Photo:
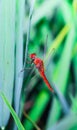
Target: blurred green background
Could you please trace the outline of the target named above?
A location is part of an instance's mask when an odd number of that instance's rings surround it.
[[[1,0],[0,3],[0,126],[1,130],[33,130],[77,130],[77,0],[31,0],[33,1],[27,0]],[[45,69],[45,73],[47,78],[54,90],[55,94],[49,91],[47,87],[36,68],[30,64],[29,54],[36,53],[38,58],[39,57],[44,61]],[[21,71],[25,67],[25,71],[21,72]]]

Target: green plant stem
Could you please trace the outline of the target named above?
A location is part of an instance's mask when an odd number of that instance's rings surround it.
[[[25,54],[25,55],[24,68],[25,68],[27,60],[28,53],[28,49],[30,37],[31,24],[32,17],[33,13],[33,9],[35,0],[33,0],[31,4],[29,16],[29,19],[28,28],[27,34],[26,47],[25,51],[26,49]]]
[[[37,130],[41,130],[37,125],[37,124],[33,122],[26,112],[24,112],[24,116],[31,122],[36,129]]]

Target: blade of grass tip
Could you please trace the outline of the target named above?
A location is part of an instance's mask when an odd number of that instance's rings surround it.
[[[61,1],[62,0],[57,0],[53,1],[49,0],[50,1],[45,1],[41,4],[39,8],[35,10],[37,11],[34,12],[33,20],[32,21],[32,25],[38,24],[36,23],[38,22],[44,17],[53,17],[53,14],[55,9],[59,4]]]
[[[53,1],[49,0],[48,2],[47,0],[45,1],[38,7],[34,13],[32,21],[32,26],[36,25],[42,18],[47,17],[53,17],[53,14],[55,9],[59,4],[61,1],[62,0],[57,0]],[[24,31],[26,32],[27,25],[25,21],[25,30]]]
[[[17,115],[12,107],[5,96],[2,92],[0,92],[0,96],[1,96],[4,102],[11,113],[17,126],[19,130],[25,130],[25,129],[21,123]]]
[[[64,38],[68,32],[70,28],[70,25],[65,25],[63,29],[61,30],[59,34],[56,38],[51,45],[50,49],[49,49],[45,59],[45,62],[47,62],[47,59],[48,61],[53,51],[54,48],[54,50],[58,49],[58,48],[62,42]]]
[[[40,93],[37,97],[33,107],[29,113],[28,114],[31,119],[33,122],[37,122],[39,120],[43,113],[49,101],[50,97],[50,96],[47,92],[43,90],[43,91],[40,92]],[[33,125],[31,122],[26,119],[25,121],[24,119],[24,123],[23,123],[25,128],[29,130],[32,130],[34,126]]]
[[[22,86],[23,80],[23,76],[18,76],[19,72],[22,70],[23,66],[23,23],[25,15],[24,11],[25,9],[25,0],[17,0],[16,3],[16,22],[17,20],[16,25],[16,65],[15,72],[16,70],[15,85],[15,93],[14,98],[15,110],[17,114],[19,114],[19,110],[20,98]]]
[[[56,66],[52,80],[53,82],[57,84],[57,86],[59,86],[60,91],[64,94],[66,89],[67,79],[68,81],[69,70],[71,59],[72,50],[74,42],[74,38],[75,34],[73,26],[70,31],[66,40],[66,44],[65,45],[64,50],[61,57],[59,63],[58,61],[58,65],[56,65]],[[48,123],[47,127],[48,125],[47,129],[48,128],[53,124],[56,122],[60,115],[61,110],[61,106],[57,100],[55,98],[52,106],[54,106],[50,109],[53,111],[50,111],[49,120],[48,118]],[[57,110],[58,111],[55,111],[55,107]],[[70,47],[69,45],[70,43]]]
[[[1,127],[1,130],[5,130],[5,128],[3,127]]]
[[[13,85],[14,81],[14,57],[15,41],[15,0],[10,0],[8,3],[8,0],[4,1],[2,1],[4,0],[0,1],[0,89],[6,96],[9,102],[12,103],[13,89],[14,83]],[[6,106],[0,97],[0,127],[2,127],[2,128],[6,126],[9,119],[10,113]]]
[[[28,26],[27,35],[26,44],[25,55],[24,68],[25,68],[27,60],[28,53],[28,49],[30,37],[31,22],[33,13],[33,12],[35,0],[32,0],[31,3],[30,9],[29,18]]]

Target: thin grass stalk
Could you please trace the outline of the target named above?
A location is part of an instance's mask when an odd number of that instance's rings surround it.
[[[28,26],[27,35],[26,44],[25,55],[24,68],[25,68],[27,60],[28,52],[28,48],[30,39],[30,35],[31,23],[33,12],[35,0],[32,0],[30,8],[29,17],[29,21]]]
[[[36,100],[31,111],[28,113],[29,116],[33,122],[37,122],[38,120],[38,118],[39,120],[44,111],[42,110],[46,110],[45,109],[49,101],[50,97],[51,96],[47,93],[49,92],[47,92],[43,90],[44,91],[41,91],[37,98],[36,99]],[[24,127],[29,130],[32,130],[34,126],[33,125],[29,120],[25,119],[24,122]]]
[[[36,130],[41,130],[37,125],[37,124],[33,122],[26,112],[24,112],[25,119],[26,117],[29,121],[30,122],[32,123]]]
[[[52,19],[54,12],[55,8],[57,8],[61,1],[62,0],[57,0],[53,1],[49,0],[50,1],[45,1],[40,5],[41,6],[37,8],[33,15],[32,26],[35,25],[40,21],[41,21],[41,18],[42,20],[45,16],[47,18],[51,17]],[[25,23],[25,33],[26,31],[26,27],[27,29],[26,21]]]

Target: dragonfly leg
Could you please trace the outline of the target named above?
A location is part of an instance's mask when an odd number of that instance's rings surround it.
[[[27,88],[24,88],[24,92],[29,91],[29,92],[34,88],[32,87],[31,87],[34,82],[35,85],[35,80],[34,79],[38,77],[38,73],[36,73],[31,79],[27,86]],[[33,71],[35,71],[35,68],[34,68],[31,73],[30,76],[31,78]]]
[[[26,70],[31,70],[33,68],[31,67],[27,67],[25,68],[24,68],[20,71],[18,75],[19,75]]]

